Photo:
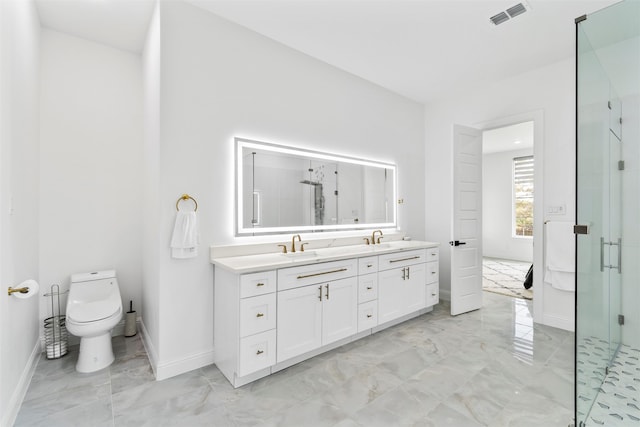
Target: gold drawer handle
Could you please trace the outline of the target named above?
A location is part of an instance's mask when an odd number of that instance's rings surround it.
[[[260,287],[265,285],[266,284],[260,282],[255,285],[258,287]]]
[[[256,354],[257,355],[263,354],[265,352],[261,350],[258,350]]]
[[[369,290],[372,290],[372,287],[368,287],[365,289]]]
[[[434,271],[432,271],[431,274],[436,274],[436,272]]]
[[[297,276],[297,279],[302,279],[312,277],[329,274],[347,271],[349,269],[345,268],[340,268],[342,269],[339,269],[328,271],[317,273],[310,274],[306,275],[301,275]]]
[[[367,264],[367,268],[371,268],[373,265],[374,264]]]
[[[367,318],[371,318],[372,316],[372,314],[367,314]]]
[[[436,296],[437,294],[436,293],[432,293],[432,296]]]
[[[256,316],[257,317],[259,318],[264,316],[264,314],[262,313],[257,313]]]
[[[412,257],[404,258],[402,259],[390,260],[389,263],[393,263],[405,261],[416,259],[418,259],[421,257],[419,256],[414,256]]]

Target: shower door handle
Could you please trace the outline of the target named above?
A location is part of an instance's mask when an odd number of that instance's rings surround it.
[[[621,264],[622,256],[621,251],[622,247],[621,242],[621,238],[618,238],[617,242],[605,242],[604,237],[600,237],[600,271],[604,271],[604,267],[611,269],[617,269],[619,274],[621,274]],[[618,246],[617,253],[618,251],[617,262],[617,266],[611,265],[604,265],[604,245],[614,246]]]

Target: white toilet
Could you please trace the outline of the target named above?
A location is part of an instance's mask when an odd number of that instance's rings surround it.
[[[121,319],[123,315],[122,302],[114,269],[98,272],[75,274],[71,276],[71,282],[66,309],[66,327],[69,333],[81,338],[80,347],[76,370],[82,373],[94,372],[109,366],[113,362],[114,358],[111,341],[111,332]]]

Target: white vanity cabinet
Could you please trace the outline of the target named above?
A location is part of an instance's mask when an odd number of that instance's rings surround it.
[[[384,247],[363,247],[362,253],[346,253],[343,258],[335,256],[325,261],[318,257],[286,257],[280,254],[256,257],[262,264],[252,265],[252,271],[235,265],[246,265],[246,260],[239,257],[223,260],[215,259],[214,298],[214,352],[216,365],[234,387],[238,387],[348,342],[355,340],[426,312],[432,306],[438,303],[438,249],[435,244],[414,243],[408,242],[400,249],[391,250]]]
[[[357,303],[358,289],[356,260],[348,260],[279,270],[278,275],[277,358],[278,363],[355,334],[357,330]]]
[[[276,272],[272,271],[237,275],[224,270],[216,271],[215,281],[214,320],[214,345],[216,349],[216,364],[226,377],[236,386],[235,378],[247,376],[276,364]]]
[[[378,291],[378,320],[380,324],[393,320],[426,307],[426,250],[409,251],[384,255],[379,256]]]
[[[429,307],[436,305],[439,301],[439,265],[438,261],[439,257],[439,248],[429,248],[427,251],[426,276],[426,306]]]

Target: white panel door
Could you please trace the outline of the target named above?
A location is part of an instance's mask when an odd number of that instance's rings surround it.
[[[378,323],[382,324],[400,317],[406,313],[406,301],[405,280],[404,278],[406,274],[403,267],[400,269],[393,269],[380,272],[378,278]]]
[[[453,210],[451,252],[451,314],[456,315],[481,308],[482,304],[482,134],[480,130],[454,125],[453,130]]]
[[[311,285],[304,287],[278,292],[277,297],[277,363],[315,349],[322,345],[322,307],[323,289],[321,285]]]
[[[323,286],[324,292],[322,330],[322,346],[353,335],[357,332],[358,320],[357,316],[358,310],[358,281],[356,277],[328,282]]]

